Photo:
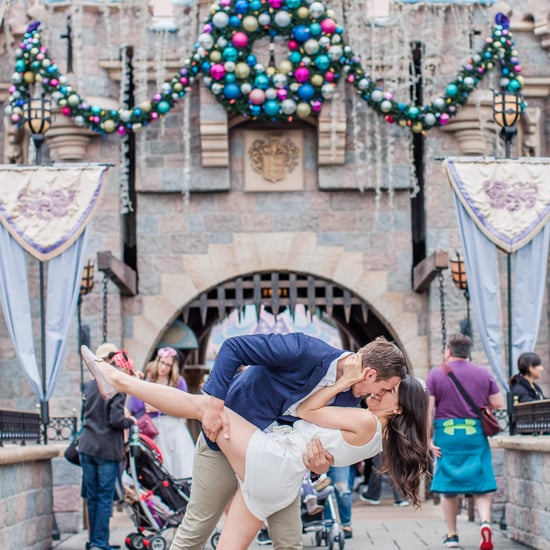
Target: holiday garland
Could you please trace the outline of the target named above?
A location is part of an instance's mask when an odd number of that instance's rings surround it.
[[[488,72],[499,65],[501,74],[500,89],[514,94],[522,88],[521,69],[509,27],[509,19],[503,14],[497,14],[491,36],[486,39],[483,48],[463,65],[454,81],[446,86],[445,93],[424,107],[395,101],[391,93],[384,90],[362,69],[360,59],[342,39],[343,29],[335,23],[333,12],[320,1],[309,3],[305,0],[221,0],[212,8],[190,57],[177,74],[163,84],[161,90],[150,99],[130,109],[109,110],[97,105],[89,105],[60,73],[58,66],[49,58],[47,48],[42,44],[38,21],[30,25],[16,54],[15,72],[9,89],[10,99],[6,111],[13,123],[21,123],[24,115],[23,106],[30,97],[30,86],[37,84],[57,103],[62,114],[72,118],[75,124],[105,134],[134,132],[162,117],[189,91],[199,76],[229,113],[264,121],[291,121],[297,118],[305,118],[320,111],[324,100],[332,98],[336,84],[341,77],[353,85],[362,99],[388,122],[408,127],[416,133],[447,124]],[[275,66],[273,55],[267,68],[258,63],[253,51],[254,40],[268,36],[272,41],[278,36],[287,39],[288,55]]]

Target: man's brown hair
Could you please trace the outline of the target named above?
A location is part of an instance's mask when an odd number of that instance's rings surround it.
[[[371,368],[377,371],[377,376],[376,380],[386,380],[395,376],[404,378],[408,371],[404,356],[400,349],[394,343],[390,342],[383,336],[379,336],[373,341],[359,349],[358,353],[362,355],[362,368]]]

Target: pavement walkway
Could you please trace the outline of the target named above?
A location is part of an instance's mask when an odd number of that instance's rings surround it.
[[[422,509],[416,511],[409,507],[395,507],[391,499],[383,500],[378,507],[359,501],[353,503],[353,538],[345,541],[345,550],[367,550],[371,548],[378,550],[407,550],[444,549],[442,542],[445,534],[445,528],[441,508],[430,500],[423,504]],[[463,550],[475,550],[479,548],[479,526],[474,522],[469,522],[465,512],[459,517],[458,526],[460,546]],[[120,544],[122,549],[126,548],[124,541],[126,536],[135,529],[127,513],[115,511],[111,523],[111,544]],[[87,537],[85,530],[54,543],[55,550],[84,550]],[[506,533],[494,525],[494,534],[493,538],[495,550],[520,550],[528,547],[506,538]],[[304,548],[316,548],[313,534],[304,534]],[[250,548],[254,550],[269,550],[270,546],[260,546],[255,543]],[[163,534],[167,542],[171,541],[171,533],[167,532]],[[206,544],[206,550],[211,550],[211,544]]]

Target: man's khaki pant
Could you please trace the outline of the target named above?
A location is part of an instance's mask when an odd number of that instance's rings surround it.
[[[197,441],[193,470],[191,496],[182,522],[171,545],[169,550],[201,550],[214,530],[227,504],[238,488],[238,484],[235,474],[222,452],[211,450],[206,443],[202,432]],[[302,546],[302,526],[300,512],[300,493],[298,492],[295,501],[288,507],[274,514],[268,518],[269,533],[276,550],[300,550]]]

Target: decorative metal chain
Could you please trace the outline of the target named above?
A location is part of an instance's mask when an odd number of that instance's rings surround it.
[[[108,290],[107,286],[108,282],[108,278],[106,273],[104,273],[103,278],[103,309],[102,313],[103,315],[102,338],[103,336],[102,343],[107,342],[107,322],[108,300]]]
[[[441,323],[442,347],[442,353],[445,353],[447,335],[446,332],[446,320],[445,297],[445,287],[444,280],[443,271],[439,271],[439,287],[440,301]]]

